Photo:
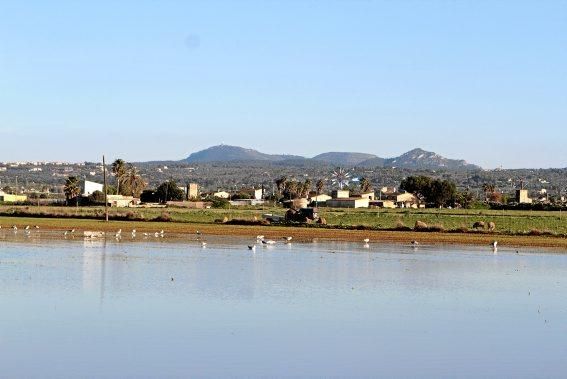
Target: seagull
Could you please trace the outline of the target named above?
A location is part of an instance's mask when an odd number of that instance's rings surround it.
[[[255,238],[258,240],[263,240],[264,239],[264,235],[259,235]]]
[[[72,229],[68,232],[72,233],[75,233],[75,229]]]
[[[12,228],[13,230],[17,230],[18,229],[16,225],[13,225]]]
[[[155,232],[154,236],[157,237],[159,237],[160,234],[157,232]]]
[[[38,229],[41,228],[37,225],[33,226],[36,228],[34,229]]]
[[[28,230],[30,229],[30,226],[28,225],[23,229]]]
[[[201,233],[198,229],[196,232],[197,235],[201,235]]]
[[[491,245],[495,250],[497,247],[498,243],[497,241],[493,241],[491,244]]]
[[[201,246],[204,247],[206,247],[207,243],[208,242],[203,241],[202,243],[201,241]]]
[[[119,229],[117,232],[117,234],[121,234],[122,233],[122,229]]]
[[[256,245],[248,245],[248,249],[254,251],[256,250]]]
[[[262,242],[263,244],[268,245],[272,245],[276,243],[275,241],[271,240],[264,240],[263,238]]]
[[[419,242],[415,240],[414,240],[410,242],[412,246],[418,246],[419,244]]]
[[[136,234],[136,229],[133,229],[132,232],[132,234]]]
[[[287,242],[291,242],[292,238],[291,236],[286,236],[288,237],[283,237],[283,240],[284,238]]]
[[[370,239],[368,238],[366,238],[362,241],[365,242],[367,245],[369,243]]]

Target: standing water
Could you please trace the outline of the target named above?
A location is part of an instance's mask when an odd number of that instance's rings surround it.
[[[248,250],[249,239],[209,238],[205,248],[199,242],[150,238],[142,242],[27,239],[7,236],[0,240],[0,357],[2,377],[277,376],[516,377],[564,377],[567,373],[567,255],[543,251],[502,249],[495,254],[488,248],[389,245],[340,243],[280,243]]]

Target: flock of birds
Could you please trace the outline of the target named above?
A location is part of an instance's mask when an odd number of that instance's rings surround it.
[[[268,246],[277,244],[276,240],[266,239],[264,235],[256,235],[256,244],[247,245],[249,250],[255,251],[257,244]],[[165,230],[159,230],[161,231],[150,233],[152,232],[146,232],[142,233],[143,237],[147,238],[151,236],[158,238],[162,238],[165,237]],[[37,230],[41,228],[36,224],[33,228],[29,225],[26,225],[23,229],[26,235],[30,235],[32,229]],[[197,238],[203,248],[207,246],[207,242],[201,239],[202,232],[196,230]],[[70,229],[63,232],[63,237],[74,236],[76,229]],[[122,239],[123,234],[122,229],[118,229],[114,234],[114,238],[118,240]],[[490,245],[493,251],[497,253],[498,245],[498,241],[494,240]],[[289,244],[293,241],[293,236],[286,236],[282,238],[284,243]],[[369,248],[370,239],[365,237],[362,241],[365,248]],[[410,245],[415,248],[421,244],[416,240],[410,241]],[[130,233],[131,238],[136,238],[137,234],[136,229],[132,229]],[[14,225],[10,228],[17,233],[18,229],[17,225]],[[85,238],[93,238],[94,235],[85,235]],[[0,229],[2,229],[1,225]]]

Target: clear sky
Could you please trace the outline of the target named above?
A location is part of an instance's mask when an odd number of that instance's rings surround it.
[[[0,0],[0,160],[98,160],[104,152],[110,160],[120,156],[129,161],[184,158],[192,152],[221,143],[253,148],[270,153],[286,153],[312,156],[325,151],[361,151],[391,158],[417,146],[451,158],[461,158],[484,167],[567,167],[567,0],[548,1],[424,1],[325,1],[321,0],[251,1],[20,1]]]

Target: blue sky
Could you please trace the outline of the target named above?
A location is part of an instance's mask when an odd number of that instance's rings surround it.
[[[98,160],[104,152],[110,160],[118,156],[127,160],[180,159],[192,152],[220,143],[239,145],[267,152],[312,156],[325,151],[361,151],[389,158],[416,147],[490,167],[567,167],[567,1],[299,1],[120,1],[0,1],[0,160]]]

